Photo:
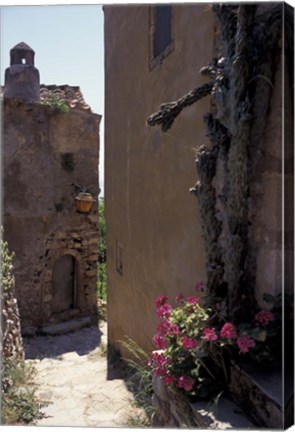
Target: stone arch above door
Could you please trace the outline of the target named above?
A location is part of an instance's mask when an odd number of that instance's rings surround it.
[[[96,314],[97,308],[97,299],[96,295],[97,283],[97,272],[98,250],[97,243],[92,240],[96,238],[94,231],[92,234],[92,226],[90,225],[85,234],[85,229],[70,229],[64,232],[56,231],[51,233],[45,242],[44,252],[41,258],[44,265],[44,270],[42,273],[40,315],[42,320],[42,326],[52,323],[57,323],[80,316]],[[69,255],[73,258],[68,258],[69,263],[74,260],[75,270],[75,283],[74,302],[65,302],[64,308],[56,308],[54,291],[52,288],[52,280],[54,276],[54,267],[60,258],[65,255]],[[64,312],[60,311],[66,308],[71,307]]]
[[[42,308],[44,312],[44,322],[52,322],[52,317],[57,315],[77,311],[83,308],[83,297],[81,292],[83,285],[83,276],[84,270],[83,261],[79,252],[75,250],[66,248],[50,250],[48,257],[48,266],[46,272],[45,281],[43,291],[43,304]],[[65,284],[68,277],[68,287],[62,285]],[[61,283],[58,287],[58,279]],[[60,279],[57,274],[61,273]],[[70,283],[72,283],[72,288],[70,288]],[[68,276],[65,274],[68,272]]]

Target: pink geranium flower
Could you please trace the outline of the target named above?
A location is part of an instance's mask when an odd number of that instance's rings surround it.
[[[175,299],[177,303],[181,303],[184,299],[184,295],[181,293],[177,295]]]
[[[156,352],[152,352],[149,356],[148,362],[148,366],[153,366],[159,371],[156,373],[161,373],[161,370],[164,368],[166,370],[165,368],[169,365],[171,364],[171,359],[167,358],[164,354]]]
[[[159,367],[155,367],[154,372],[155,375],[161,377],[162,377],[166,376],[167,372],[166,368],[161,366],[157,366]]]
[[[149,354],[148,363],[147,361],[148,366],[152,366],[153,362],[156,361],[156,360],[159,355],[159,353],[155,352],[153,352]]]
[[[177,324],[171,323],[170,322],[170,326],[168,331],[168,335],[173,336],[178,336],[180,334],[180,330]]]
[[[155,301],[155,305],[157,308],[164,305],[168,300],[168,297],[166,296],[159,296]]]
[[[180,330],[178,326],[175,324],[169,321],[161,321],[157,326],[157,331],[163,335],[176,336],[180,334]]]
[[[167,358],[164,354],[160,353],[154,353],[155,355],[154,354],[154,359],[157,365],[162,365],[167,364],[168,359]]]
[[[164,354],[155,352],[154,352],[150,354],[149,358],[148,365],[153,367],[155,375],[160,377],[164,377],[168,374],[167,367],[171,364],[171,360],[167,358]]]
[[[195,305],[199,303],[199,299],[198,297],[194,297],[192,296],[187,298],[187,302],[191,304],[191,305]]]
[[[256,314],[255,317],[255,321],[260,324],[262,325],[266,325],[270,322],[274,320],[275,317],[274,317],[273,313],[267,310],[262,310]]]
[[[166,349],[168,346],[168,342],[166,338],[162,335],[160,334],[156,334],[153,338],[153,342],[156,347],[160,349]]]
[[[182,344],[182,348],[186,350],[194,349],[197,348],[198,344],[198,341],[195,339],[184,336],[181,342]]]
[[[172,385],[175,381],[175,377],[167,375],[165,377],[164,375],[163,382],[167,385]]]
[[[256,344],[254,340],[251,337],[247,336],[240,336],[237,340],[237,344],[241,352],[245,353],[249,351],[249,348],[251,348],[255,346]]]
[[[156,326],[158,332],[164,335],[166,335],[168,333],[170,326],[170,322],[165,320],[163,321],[161,321],[158,325],[157,323],[157,328]]]
[[[156,312],[158,317],[163,318],[164,318],[168,319],[170,316],[172,308],[172,306],[168,304],[165,304],[159,307],[158,308]]]
[[[201,290],[201,292],[204,288],[204,284],[203,281],[198,281],[195,286],[195,290],[198,290],[196,291]]]
[[[206,341],[214,341],[218,339],[218,337],[216,333],[214,328],[205,328],[202,333],[202,339]]]
[[[229,323],[225,323],[222,328],[220,332],[221,337],[229,339],[233,339],[236,338],[237,334],[236,335],[236,330],[233,324]]]
[[[180,376],[178,380],[178,384],[176,385],[180,388],[182,388],[186,391],[191,391],[195,383],[195,381],[192,377],[186,376]]]

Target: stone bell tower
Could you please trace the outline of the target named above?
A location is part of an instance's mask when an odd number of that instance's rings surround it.
[[[34,59],[35,53],[28,45],[23,42],[21,42],[11,49],[10,54],[10,67],[6,69],[5,74],[4,98],[12,98],[40,101],[40,84],[39,71],[34,65]]]

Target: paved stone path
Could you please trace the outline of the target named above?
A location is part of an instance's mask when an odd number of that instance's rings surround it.
[[[77,332],[58,336],[41,336],[30,338],[25,338],[24,342],[27,361],[33,362],[38,371],[39,397],[52,403],[43,410],[47,417],[37,422],[36,426],[122,427],[128,426],[128,418],[141,414],[132,405],[133,396],[127,389],[122,379],[115,378],[107,380],[107,362],[105,350],[106,344],[106,326],[104,322],[100,327],[94,326],[83,329]]]

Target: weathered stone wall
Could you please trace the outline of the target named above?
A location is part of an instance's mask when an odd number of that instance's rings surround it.
[[[189,403],[188,399],[183,398],[180,393],[170,386],[166,386],[160,378],[154,376],[153,385],[153,398],[152,402],[155,409],[153,417],[153,427],[168,427],[170,428],[183,427],[195,428],[203,425],[198,422],[194,415],[192,408]]]
[[[180,292],[190,296],[197,281],[205,278],[204,248],[195,197],[188,192],[196,180],[194,161],[194,148],[207,141],[202,115],[210,109],[209,101],[202,100],[197,107],[193,106],[183,112],[181,118],[177,119],[171,132],[165,133],[146,124],[146,119],[164,101],[174,100],[205,81],[197,72],[213,57],[213,17],[206,5],[173,5],[173,49],[162,61],[150,68],[149,49],[151,29],[150,18],[151,6],[104,6],[105,18],[105,68],[106,72],[105,143],[107,247],[108,255],[108,300],[109,342],[119,347],[119,342],[126,334],[146,349],[151,349],[151,342],[155,329],[154,299],[162,293],[172,298]]]
[[[249,413],[244,411],[229,398],[226,392],[219,396],[218,402],[214,403],[210,401],[203,400],[195,402],[190,402],[189,398],[182,394],[181,392],[170,386],[166,386],[159,377],[154,377],[153,384],[153,405],[155,409],[153,417],[153,427],[186,428],[208,430],[218,430],[231,429],[235,430],[244,429],[251,429],[255,428],[254,424],[246,417]]]
[[[24,359],[24,353],[21,332],[19,312],[18,307],[17,300],[14,293],[14,290],[10,290],[2,293],[1,305],[2,309],[1,337],[2,349],[2,354],[5,359],[11,358]]]
[[[66,254],[72,255],[75,259],[75,303],[68,314],[94,313],[96,307],[96,289],[98,228],[96,203],[89,215],[77,213],[75,206],[76,185],[89,187],[96,199],[98,195],[98,160],[100,116],[85,112],[72,110],[64,114],[57,113],[50,106],[13,99],[4,100],[3,113],[3,214],[5,237],[11,250],[15,252],[15,266],[16,294],[19,304],[22,327],[37,326],[67,318],[67,314],[53,317],[51,276],[54,264],[59,257]]]

